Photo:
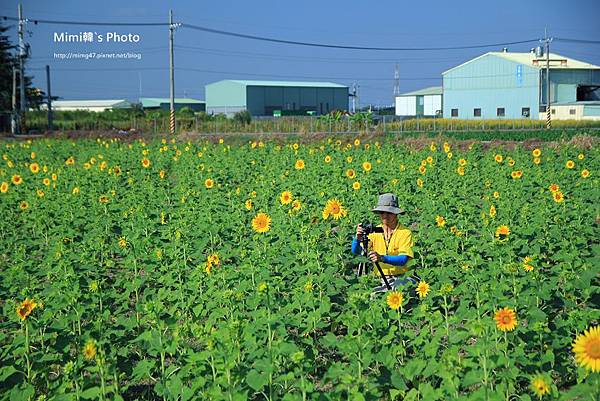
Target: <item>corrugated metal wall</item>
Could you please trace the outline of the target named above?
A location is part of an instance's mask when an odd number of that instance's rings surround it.
[[[300,112],[310,110],[314,110],[318,114],[324,114],[334,110],[348,110],[348,88],[293,87],[250,86],[247,86],[247,107],[252,115],[272,115],[272,110],[287,110]]]
[[[600,70],[580,70],[576,69],[562,70],[550,70],[550,94],[552,103],[563,103],[576,101],[577,85],[600,85]],[[542,80],[542,104],[546,104],[546,98],[545,69],[541,71]]]
[[[458,109],[458,118],[465,119],[498,119],[497,108],[504,108],[504,118],[522,118],[522,108],[529,108],[531,118],[537,118],[539,107],[538,93],[539,77],[539,70],[513,61],[491,55],[486,55],[482,57],[448,72],[443,77],[443,113],[446,118],[451,117],[451,109]],[[474,117],[475,108],[481,109],[481,117]]]
[[[245,85],[231,81],[220,81],[205,86],[206,106],[207,113],[220,113],[231,114],[246,109],[246,94]]]

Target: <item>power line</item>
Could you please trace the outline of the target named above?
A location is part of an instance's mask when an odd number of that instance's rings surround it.
[[[538,42],[538,39],[533,39],[509,42],[493,43],[463,46],[433,47],[418,47],[410,48],[354,46],[309,42],[287,40],[261,36],[245,34],[236,32],[220,30],[192,24],[182,23],[177,25],[182,27],[205,32],[248,39],[283,44],[327,48],[333,48],[351,50],[393,51],[425,51],[448,50],[458,50],[484,48]],[[105,22],[83,21],[50,20],[42,19],[27,19],[35,24],[78,25],[101,26],[170,26],[169,22]],[[18,21],[18,18],[4,16],[0,16],[6,20],[11,20]]]
[[[490,44],[486,44],[463,46],[437,47],[405,48],[383,47],[350,46],[346,45],[338,45],[321,43],[294,41],[239,33],[214,29],[191,24],[183,23],[181,27],[205,32],[235,37],[284,44],[315,47],[344,49],[349,50],[362,50],[385,51],[425,51],[448,50],[459,50],[502,46],[538,42],[538,39],[534,39],[510,42],[506,42]]]
[[[555,37],[552,39],[559,41],[575,43],[595,44],[600,44],[600,41],[594,40],[575,39],[571,38],[565,38]]]
[[[27,22],[32,22],[35,24],[45,24],[68,25],[82,25],[105,26],[169,26],[169,22],[143,22],[139,23],[129,22],[104,22],[82,21],[73,21],[55,20],[35,19],[26,19]],[[19,18],[4,16],[0,16],[3,20],[19,21]]]
[[[175,48],[182,51],[197,52],[220,56],[243,56],[247,58],[266,59],[286,61],[286,60],[293,61],[321,62],[334,63],[358,63],[375,64],[379,63],[384,64],[388,64],[397,62],[398,58],[380,59],[341,57],[332,58],[328,57],[298,56],[292,56],[269,53],[263,53],[236,51],[229,51],[225,50],[181,45],[175,45]],[[401,58],[402,63],[425,62],[429,63],[434,62],[449,62],[463,59],[457,56],[450,58],[429,58],[425,57],[409,58]]]

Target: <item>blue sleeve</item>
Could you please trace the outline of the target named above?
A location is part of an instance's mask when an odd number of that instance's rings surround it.
[[[397,256],[382,255],[382,261],[385,263],[390,264],[396,266],[402,266],[406,264],[408,260],[409,257],[406,255],[395,255]]]
[[[351,250],[353,254],[360,254],[361,250],[360,244],[357,238],[355,237],[354,237],[352,242],[352,246]]]

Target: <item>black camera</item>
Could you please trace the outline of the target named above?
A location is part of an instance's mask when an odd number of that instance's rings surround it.
[[[379,227],[367,221],[364,222],[360,224],[360,226],[364,231],[364,235],[367,236],[372,233],[382,233],[384,232],[383,227]]]

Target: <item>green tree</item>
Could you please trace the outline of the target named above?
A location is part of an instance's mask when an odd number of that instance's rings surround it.
[[[5,33],[10,29],[6,26],[0,26],[0,111],[7,111],[12,109],[12,101],[13,67],[18,67],[18,59],[15,53],[18,46],[11,44],[9,36]],[[44,103],[45,97],[45,93],[40,89],[32,87],[32,77],[25,75],[25,92],[27,104],[30,108],[39,109],[40,105]],[[19,87],[17,84],[17,99],[19,99],[20,93]]]

